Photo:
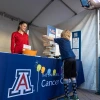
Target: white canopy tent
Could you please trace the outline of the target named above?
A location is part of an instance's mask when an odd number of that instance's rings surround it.
[[[84,10],[81,6],[80,0],[75,0],[75,3],[74,0],[8,0],[10,1],[6,0],[0,0],[0,11],[3,12],[4,12],[15,17],[19,19],[21,19],[28,22],[33,22],[31,23],[37,26],[45,27],[49,24],[51,25],[55,25],[60,24],[60,23],[65,21],[65,20],[70,18],[74,16]]]
[[[46,34],[46,29],[47,25],[51,25],[59,28],[64,29],[66,28],[72,31],[76,31],[81,30],[82,32],[82,57],[83,67],[85,75],[85,84],[82,85],[82,88],[87,89],[94,90],[98,90],[98,85],[96,82],[96,75],[97,71],[96,70],[96,65],[98,70],[98,64],[97,60],[98,56],[98,32],[99,28],[97,28],[97,20],[98,16],[97,15],[97,11],[88,11],[84,10],[81,6],[80,0],[0,0],[0,45],[0,51],[6,52],[10,52],[10,41],[11,33],[17,29],[17,26],[20,20],[22,20],[27,21],[30,25],[30,33],[29,35],[30,39],[30,43],[32,47],[32,49],[37,49],[39,55],[42,55],[43,50],[42,39],[42,34]]]

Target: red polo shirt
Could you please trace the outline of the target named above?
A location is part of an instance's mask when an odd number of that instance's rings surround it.
[[[11,38],[11,53],[20,53],[18,54],[22,53],[23,45],[24,44],[29,45],[29,42],[27,33],[22,34],[24,35],[20,34],[17,30],[17,32],[13,32]]]

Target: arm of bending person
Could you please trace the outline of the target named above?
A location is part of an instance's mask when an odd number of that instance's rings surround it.
[[[96,8],[93,6],[89,6],[91,7],[84,7],[84,9],[89,10],[94,10]]]
[[[90,10],[96,9],[100,8],[100,2],[98,2],[100,1],[96,2],[93,0],[88,0],[88,1],[90,5],[90,7],[84,7],[85,9]]]
[[[97,8],[100,8],[100,2],[96,0],[89,0],[87,1],[91,3],[90,4]]]

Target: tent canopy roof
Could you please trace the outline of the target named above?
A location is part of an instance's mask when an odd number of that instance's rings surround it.
[[[0,11],[3,12],[4,12],[15,17],[23,20],[28,22],[32,22],[32,24],[39,26],[45,27],[49,24],[50,25],[55,25],[59,24],[72,17],[76,14],[77,14],[84,10],[81,6],[80,0],[0,0]]]

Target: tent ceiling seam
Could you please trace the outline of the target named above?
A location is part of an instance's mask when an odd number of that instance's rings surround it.
[[[34,20],[47,8],[54,0],[52,0],[39,12],[29,23],[30,26]]]
[[[62,3],[69,9],[76,15],[78,14],[71,8],[62,0],[60,0],[61,2]]]

